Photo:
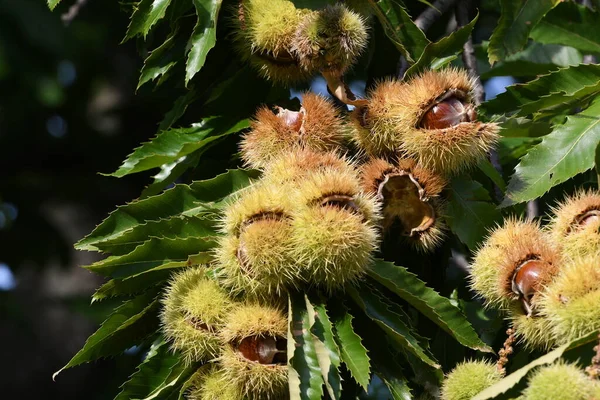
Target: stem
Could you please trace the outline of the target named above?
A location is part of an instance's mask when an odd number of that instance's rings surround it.
[[[474,103],[478,106],[484,101],[485,95],[484,89],[477,69],[477,63],[474,50],[472,36],[471,34],[463,47],[462,59],[465,67],[474,80]],[[469,17],[469,12],[472,5],[470,0],[461,0],[456,4],[455,13],[458,26],[465,26],[470,22]],[[489,154],[489,161],[502,177],[502,167],[500,163],[498,154],[496,150],[492,149]],[[499,187],[493,183],[495,197],[499,202],[504,197]]]
[[[82,7],[85,6],[88,0],[77,0],[76,3],[71,6],[67,12],[61,15],[61,19],[64,25],[67,26],[77,17]]]
[[[435,21],[445,13],[449,9],[450,9],[457,0],[438,0],[433,3],[433,7],[427,7],[414,21],[415,25],[424,31],[427,31]]]
[[[507,374],[506,373],[505,365],[508,363],[508,356],[513,353],[513,349],[512,345],[515,343],[515,338],[514,334],[515,332],[513,328],[509,328],[506,332],[508,336],[504,343],[503,348],[499,352],[499,358],[496,365],[499,372],[503,375]]]

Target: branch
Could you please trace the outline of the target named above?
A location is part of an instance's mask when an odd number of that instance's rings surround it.
[[[414,21],[417,27],[426,32],[436,20],[443,15],[446,11],[452,7],[456,0],[438,0],[433,3],[433,7],[427,7]]]
[[[85,6],[88,0],[77,0],[76,3],[71,6],[67,12],[61,15],[61,21],[62,19],[64,25],[67,26],[77,17],[82,7]]]

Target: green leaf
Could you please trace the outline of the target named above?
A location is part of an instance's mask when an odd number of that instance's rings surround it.
[[[481,105],[487,114],[499,114],[518,110],[517,116],[525,116],[555,105],[559,105],[568,100],[581,98],[595,92],[600,91],[600,65],[590,64],[584,64],[560,69],[549,74],[541,76],[527,83],[508,86],[506,92],[500,94],[495,98]]]
[[[147,336],[157,330],[159,325],[158,317],[159,301],[155,298],[156,292],[149,292],[125,302],[120,306],[105,320],[97,331],[88,338],[83,348],[62,368],[53,375],[53,379],[65,369],[105,357],[118,354],[137,344]]]
[[[531,200],[541,196],[551,188],[593,167],[596,147],[600,141],[600,101],[596,100],[589,108],[576,115],[568,116],[564,125],[559,125],[549,134],[543,138],[542,142],[531,149],[521,160],[510,179],[505,198],[501,205],[503,207]]]
[[[401,53],[405,56],[408,61],[412,63],[420,57],[426,47],[430,42],[424,33],[415,24],[403,5],[399,2],[394,0],[382,0],[378,1],[372,0],[368,1],[384,29],[387,36]]]
[[[336,339],[342,360],[350,372],[355,381],[366,391],[369,385],[371,368],[370,360],[367,354],[367,350],[363,345],[361,339],[356,333],[352,325],[353,317],[344,306],[338,305],[338,311],[332,316]]]
[[[299,296],[289,296],[289,310],[291,320],[289,328],[295,344],[291,359],[288,360],[289,367],[297,378],[299,385],[293,388],[292,380],[290,380],[290,393],[295,393],[295,398],[314,400],[321,400],[323,393],[323,379],[313,337],[311,333],[311,318],[314,323],[314,309],[308,310],[306,306],[311,304],[307,299],[303,299]]]
[[[407,351],[412,353],[424,362],[435,368],[440,368],[439,364],[427,354],[418,341],[413,335],[410,328],[401,320],[401,316],[391,311],[388,305],[380,298],[374,295],[373,289],[364,286],[359,289],[352,287],[347,288],[347,292],[357,305],[364,311],[366,315],[378,325],[394,342]]]
[[[561,346],[543,356],[538,358],[521,368],[507,376],[500,381],[476,395],[472,400],[484,400],[493,399],[505,393],[520,382],[531,370],[539,366],[552,363],[560,358],[568,352],[576,349],[580,347],[597,341],[598,333],[595,332],[567,344]]]
[[[235,122],[229,118],[220,117],[206,119],[201,124],[196,124],[189,128],[171,129],[160,133],[155,138],[139,147],[126,159],[121,167],[109,176],[120,177],[158,167],[168,163],[174,162],[187,155],[225,136],[249,127],[249,120],[243,120]]]
[[[309,321],[312,326],[311,331],[317,356],[325,386],[329,395],[332,400],[339,400],[341,396],[341,378],[339,372],[339,368],[341,364],[341,358],[339,349],[335,341],[332,324],[327,313],[326,307],[322,300],[317,301],[313,300],[309,301],[306,297]]]
[[[491,179],[496,186],[504,193],[506,189],[506,185],[501,174],[496,169],[488,159],[483,159],[478,163],[478,167],[487,177]]]
[[[171,1],[172,0],[141,0],[137,5],[137,7],[132,15],[130,24],[124,40],[127,40],[141,34],[145,38],[153,26],[161,19],[165,16],[165,12]]]
[[[180,398],[185,384],[198,368],[198,364],[193,364],[190,366],[186,366],[186,364],[181,358],[178,363],[174,365],[170,372],[160,384],[146,396],[140,399],[143,400],[174,400]]]
[[[131,375],[130,379],[121,386],[121,390],[114,400],[120,400],[139,399],[147,396],[156,388],[162,385],[180,361],[180,356],[170,351],[169,346],[163,341],[153,343],[144,360],[138,367],[136,371]]]
[[[259,176],[258,171],[248,170],[231,170],[212,179],[194,182],[189,185],[177,185],[161,194],[120,206],[114,211],[86,237],[77,243],[75,247],[80,250],[98,250],[97,244],[117,238],[132,229],[149,221],[154,221],[176,216],[193,216],[212,211],[223,203],[229,195],[246,186],[255,178]]]
[[[152,51],[148,57],[144,60],[144,64],[142,68],[136,90],[146,83],[154,80],[168,73],[177,63],[180,58],[182,58],[185,49],[180,37],[176,36],[176,31],[174,31],[161,45]]]
[[[175,216],[169,218],[151,221],[137,225],[131,229],[126,231],[121,235],[110,240],[104,241],[97,244],[97,248],[102,251],[110,253],[113,255],[124,255],[132,252],[135,248],[153,238],[181,239],[188,238],[206,238],[217,234],[217,221],[210,218],[203,218],[196,216]]]
[[[165,187],[175,182],[179,178],[189,169],[196,168],[204,152],[216,142],[215,141],[202,148],[197,150],[188,155],[177,160],[172,163],[162,165],[160,168],[160,172],[153,176],[154,181],[142,191],[140,198],[144,198],[156,195],[165,189]]]
[[[478,14],[470,23],[460,28],[451,34],[433,43],[429,43],[425,48],[421,56],[416,63],[409,68],[406,72],[405,77],[409,77],[422,72],[438,61],[436,60],[452,56],[462,51],[463,45],[468,39],[479,16]]]
[[[507,0],[501,2],[501,16],[499,21],[491,36],[488,51],[488,55],[489,61],[492,65],[496,62],[505,59],[508,55],[516,53],[526,45],[528,38],[530,32],[544,16],[547,13],[562,0]]]
[[[595,165],[596,173],[598,181],[598,185],[600,186],[600,143],[599,143],[596,148],[595,155]]]
[[[189,237],[172,239],[162,238],[152,238],[136,248],[129,254],[118,256],[112,256],[88,266],[83,267],[93,272],[105,276],[115,278],[123,278],[132,276],[170,262],[185,262],[188,258],[188,256],[209,250],[217,244],[213,241],[202,238]]]
[[[92,303],[98,301],[111,297],[136,294],[141,292],[154,285],[162,281],[166,281],[175,269],[188,267],[188,262],[170,262],[143,272],[131,276],[124,279],[111,279],[96,290],[92,297]]]
[[[597,27],[600,26],[600,13],[593,11],[587,7],[573,2],[563,2],[547,14],[545,18],[534,28],[530,35],[531,38],[541,43],[548,44],[559,44],[573,47],[587,53],[600,53],[600,32]]]
[[[53,11],[55,7],[59,4],[61,0],[47,0],[47,3],[50,10]]]
[[[486,189],[478,182],[466,177],[458,177],[451,180],[450,190],[450,194],[447,205],[445,219],[452,232],[456,234],[460,240],[472,250],[476,249],[479,242],[487,235],[488,229],[501,220],[501,215],[495,204],[492,201]]]
[[[164,131],[168,129],[183,116],[189,105],[197,99],[198,95],[193,87],[189,87],[185,94],[177,98],[174,103],[172,108],[166,113],[163,119],[159,125],[159,131]]]
[[[193,0],[197,16],[197,22],[189,41],[188,45],[190,48],[187,59],[186,66],[186,75],[185,80],[186,88],[190,81],[205,63],[207,54],[216,45],[216,30],[217,20],[222,0]]]
[[[481,79],[488,79],[495,76],[532,77],[546,74],[561,67],[581,64],[583,60],[582,54],[577,50],[571,47],[550,44],[546,45],[535,42],[530,42],[525,49],[506,58],[505,60],[495,63],[493,67],[486,71],[482,70],[481,75]],[[476,49],[477,56],[486,66],[488,65],[487,52],[487,46],[483,42],[481,47]]]
[[[441,296],[435,291],[424,284],[417,276],[410,272],[406,268],[397,266],[392,263],[377,259],[368,271],[369,276],[395,293],[410,304],[462,344],[472,349],[492,353],[492,349],[482,342],[462,312],[446,298]]]

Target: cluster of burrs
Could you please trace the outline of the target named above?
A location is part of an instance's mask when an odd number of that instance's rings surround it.
[[[591,378],[578,366],[560,360],[552,364],[538,367],[527,380],[527,385],[521,392],[517,400],[593,400],[600,399],[600,381]],[[443,384],[441,396],[441,400],[470,400],[487,388],[498,382],[503,378],[503,374],[494,363],[487,361],[469,361],[459,364],[447,377]]]
[[[552,211],[550,223],[542,227],[538,222],[510,219],[493,231],[478,251],[471,266],[471,288],[490,306],[505,312],[512,324],[506,346],[501,352],[501,359],[496,365],[486,361],[470,361],[459,365],[448,377],[444,385],[442,399],[447,400],[466,400],[500,380],[504,374],[504,365],[512,351],[513,333],[528,347],[543,350],[567,343],[600,330],[600,192],[581,191],[556,206]],[[600,384],[597,367],[588,367],[588,375],[577,366],[560,362],[550,366],[542,367],[532,376],[520,399],[568,399],[579,400],[600,399]]]
[[[241,0],[236,14],[234,18],[236,47],[241,55],[266,78],[280,84],[287,85],[310,81],[315,75],[320,74],[326,79],[331,90],[341,100],[348,104],[354,104],[354,96],[343,82],[342,77],[355,62],[368,43],[368,29],[366,18],[341,3],[329,5],[319,10],[297,8],[291,0]]]
[[[549,224],[543,227],[532,221],[507,220],[503,226],[493,231],[476,255],[471,266],[471,286],[484,300],[488,306],[500,309],[507,313],[517,334],[527,346],[545,349],[566,343],[600,329],[600,215],[600,192],[582,191],[560,203],[553,210]]]
[[[396,83],[404,88],[414,88],[415,96],[394,97],[400,92],[392,91],[387,98],[389,111],[383,113],[381,91],[397,84],[383,83],[373,93],[373,107],[368,105],[347,119],[328,99],[310,93],[304,94],[300,110],[264,107],[258,110],[250,130],[240,141],[241,155],[246,165],[263,171],[261,178],[235,194],[224,210],[212,265],[188,270],[174,277],[164,299],[163,331],[175,350],[180,351],[190,363],[206,362],[198,372],[188,395],[190,399],[284,399],[287,395],[287,293],[314,290],[325,296],[340,292],[363,277],[380,245],[382,232],[394,232],[418,250],[430,250],[440,243],[443,229],[441,196],[447,177],[478,161],[494,143],[497,126],[476,122],[470,98],[471,84],[464,72],[450,70],[427,73],[406,83]],[[420,147],[402,147],[409,132],[430,138]],[[429,162],[430,147],[437,139],[447,163]],[[418,103],[413,101],[428,84],[435,93]],[[351,158],[346,155],[357,146],[359,155]],[[461,93],[460,101],[453,93]]]

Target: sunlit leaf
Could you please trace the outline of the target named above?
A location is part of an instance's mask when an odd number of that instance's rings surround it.
[[[132,15],[130,24],[124,40],[132,38],[138,35],[142,35],[145,38],[148,34],[150,30],[158,21],[164,17],[171,0],[141,0],[137,5],[137,7]]]
[[[289,360],[288,364],[298,378],[299,387],[292,387],[292,381],[290,381],[290,393],[296,393],[299,399],[320,400],[323,394],[323,378],[315,346],[314,339],[311,332],[311,318],[314,322],[314,316],[309,317],[309,313],[314,313],[314,309],[308,310],[307,307],[311,303],[300,296],[290,296],[289,301],[289,308],[288,312],[291,314],[290,331],[295,344],[293,354]]]
[[[590,64],[584,64],[560,69],[549,74],[541,76],[527,83],[513,85],[506,88],[506,92],[500,94],[495,98],[481,105],[489,114],[500,114],[517,110],[517,115],[524,116],[552,106],[561,104],[574,98],[581,98],[595,92],[600,91],[600,65]]]
[[[335,335],[340,351],[341,358],[344,363],[357,383],[367,390],[370,381],[371,363],[366,349],[362,343],[361,339],[354,330],[352,321],[353,317],[344,306],[339,306],[339,311],[332,316],[332,320],[335,330]]]
[[[61,0],[47,0],[47,3],[50,10],[54,10],[55,7],[59,4]]]
[[[53,379],[64,370],[83,363],[118,354],[137,344],[148,335],[156,331],[159,325],[158,316],[159,302],[155,298],[156,292],[148,292],[124,303],[116,309],[103,323],[97,331],[88,338],[83,348],[62,368],[53,375]]]
[[[538,358],[521,368],[507,376],[500,381],[476,395],[472,400],[483,400],[494,399],[505,393],[516,385],[533,369],[539,366],[552,363],[560,358],[566,353],[574,350],[580,347],[597,341],[598,333],[595,332],[567,344],[561,346]]]
[[[212,240],[203,238],[190,237],[173,239],[161,238],[152,238],[135,248],[132,252],[125,255],[116,256],[112,256],[88,266],[83,267],[93,272],[104,276],[108,276],[114,278],[123,278],[141,273],[164,264],[172,262],[182,262],[187,260],[189,255],[196,254],[206,251],[214,247],[216,243]]]
[[[238,170],[231,170],[212,179],[194,182],[189,185],[177,185],[161,194],[127,204],[119,207],[113,212],[87,236],[75,245],[78,250],[98,250],[97,244],[117,238],[132,229],[149,221],[155,221],[176,216],[193,216],[212,211],[221,205],[226,197],[249,184],[251,179],[259,176],[258,171]]]
[[[206,120],[189,128],[172,129],[162,132],[153,139],[139,147],[126,159],[121,167],[109,176],[120,177],[159,167],[165,164],[173,162],[225,136],[249,127],[249,120],[233,121],[229,118],[215,117]]]
[[[193,0],[196,10],[197,22],[189,41],[188,45],[190,48],[187,58],[185,83],[186,87],[190,81],[203,66],[206,60],[207,53],[216,45],[216,30],[217,20],[222,0]]]
[[[543,138],[542,142],[531,149],[521,160],[510,179],[505,198],[501,206],[507,206],[531,200],[541,196],[551,188],[569,179],[582,172],[589,170],[594,166],[595,150],[600,140],[600,101],[595,101],[589,108],[576,115],[568,116],[565,123],[556,127],[552,132]]]

